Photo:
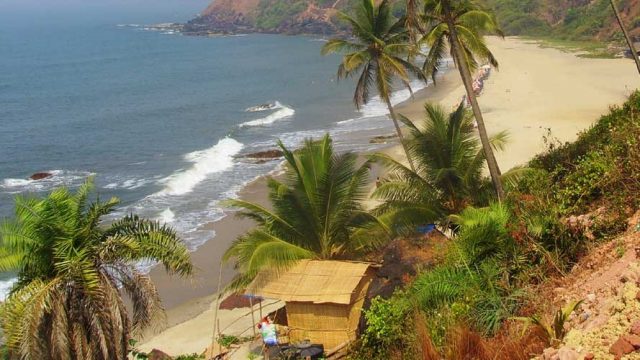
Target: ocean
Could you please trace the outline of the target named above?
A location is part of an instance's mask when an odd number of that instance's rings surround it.
[[[376,149],[369,141],[372,136],[391,134],[393,130],[384,105],[377,98],[358,112],[351,101],[355,82],[348,80],[337,83],[335,75],[340,57],[319,55],[325,39],[306,36],[253,35],[218,37],[190,37],[164,31],[150,31],[144,24],[169,20],[168,14],[138,23],[126,22],[130,17],[119,18],[116,12],[107,21],[67,20],[43,26],[18,26],[0,25],[0,207],[0,218],[12,217],[13,199],[18,193],[43,195],[59,186],[75,187],[93,175],[100,198],[117,196],[123,203],[116,217],[132,212],[165,222],[176,228],[192,251],[216,234],[202,226],[225,216],[219,201],[235,196],[243,185],[278,168],[280,160],[257,164],[237,156],[275,148],[277,138],[293,148],[305,139],[331,133],[339,150],[365,151]],[[14,274],[0,274],[0,297],[8,291]],[[53,177],[36,181],[27,179],[34,172],[51,172]],[[394,93],[393,102],[398,103],[409,98],[409,91],[404,89]],[[264,103],[274,104],[272,109],[252,112],[246,109]],[[185,21],[184,14],[172,21]]]

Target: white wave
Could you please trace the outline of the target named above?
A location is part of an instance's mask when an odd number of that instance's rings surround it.
[[[164,223],[170,223],[174,221],[175,219],[175,215],[171,209],[170,208],[166,208],[158,217],[158,220]]]
[[[165,188],[158,194],[163,195],[183,195],[191,192],[196,185],[206,179],[207,175],[227,170],[233,166],[234,162],[234,156],[240,152],[243,147],[243,144],[227,136],[211,148],[190,153],[184,156],[185,160],[193,163],[192,167],[186,170],[178,172],[165,179]]]
[[[311,39],[308,41],[313,42],[323,42],[325,43],[329,41],[328,39],[320,38],[314,38],[316,39]]]
[[[0,301],[4,301],[8,295],[12,287],[17,280],[18,279],[14,278],[12,279],[4,280],[0,280]]]
[[[383,102],[378,95],[370,100],[367,104],[363,106],[361,112],[364,117],[385,116],[388,114],[388,108],[384,101]],[[411,98],[411,90],[405,88],[393,92],[390,100],[392,105],[397,105]],[[428,86],[422,81],[416,81],[411,82],[411,88],[414,93]]]
[[[114,181],[104,186],[105,189],[125,189],[132,190],[137,189],[153,182],[153,179],[140,178],[133,178],[122,180],[121,181],[117,177]]]
[[[274,109],[278,109],[276,111],[266,117],[246,122],[241,124],[240,127],[244,127],[263,126],[272,124],[276,121],[291,117],[295,114],[295,110],[286,106],[276,101]]]
[[[33,192],[48,191],[61,186],[75,186],[80,184],[85,181],[87,177],[94,175],[94,173],[83,171],[55,170],[44,171],[51,174],[51,176],[38,180],[11,178],[4,179],[0,184],[0,190],[10,193]]]

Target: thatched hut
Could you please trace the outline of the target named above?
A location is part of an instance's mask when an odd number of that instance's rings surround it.
[[[270,278],[265,274],[261,274],[247,290],[247,292],[261,297],[281,300],[286,303],[286,311],[289,330],[289,339],[293,343],[308,339],[313,343],[323,344],[326,349],[332,349],[355,339],[363,305],[368,288],[374,276],[374,270],[371,263],[337,261],[301,260],[288,270]]]

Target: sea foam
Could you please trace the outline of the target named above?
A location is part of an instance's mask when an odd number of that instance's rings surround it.
[[[243,144],[229,137],[226,137],[210,148],[186,154],[184,159],[194,164],[189,169],[177,172],[165,179],[165,187],[159,194],[177,196],[189,193],[201,182],[206,179],[207,175],[227,170],[234,165],[234,156],[238,154],[243,147]]]
[[[285,106],[278,102],[276,102],[274,108],[275,112],[272,113],[265,117],[258,119],[246,122],[241,124],[240,127],[245,127],[264,126],[272,124],[277,121],[291,117],[295,114],[295,110],[286,106]]]

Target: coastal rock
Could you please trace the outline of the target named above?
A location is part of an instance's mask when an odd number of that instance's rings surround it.
[[[640,320],[638,320],[631,324],[630,333],[636,335],[640,335]]]
[[[241,156],[245,158],[258,159],[274,159],[278,158],[283,157],[283,153],[281,150],[274,149],[252,153]]]
[[[397,134],[393,134],[391,135],[386,135],[376,136],[370,139],[369,142],[369,143],[376,144],[385,144],[389,141],[388,140],[394,139],[398,137]]]
[[[252,153],[238,156],[239,158],[243,158],[259,164],[264,163],[268,161],[277,159],[282,158],[284,154],[281,150],[274,149]]]
[[[593,360],[595,359],[595,355],[592,353],[588,353],[584,356],[584,360]]]
[[[30,180],[39,180],[48,178],[52,176],[53,176],[53,174],[48,172],[36,172],[29,177]]]
[[[189,35],[202,35],[209,36],[215,34],[259,33],[304,34],[316,34],[323,35],[341,33],[341,27],[335,22],[337,11],[351,7],[350,1],[328,2],[312,0],[296,3],[305,5],[293,8],[292,5],[284,5],[292,8],[285,9],[289,14],[284,17],[278,17],[264,10],[277,6],[283,6],[278,0],[215,0],[198,17],[185,24],[183,33]]]

